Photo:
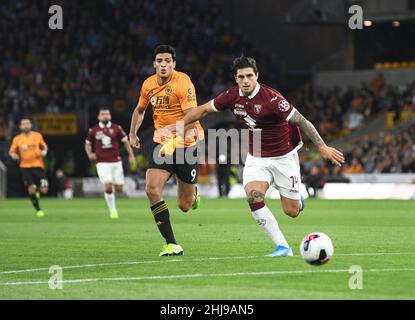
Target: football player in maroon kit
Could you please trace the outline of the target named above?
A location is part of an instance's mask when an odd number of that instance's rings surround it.
[[[110,212],[110,219],[118,219],[118,214],[115,203],[115,196],[113,190],[113,186],[116,192],[123,192],[124,176],[120,152],[120,146],[119,141],[122,142],[128,154],[128,160],[131,165],[135,165],[135,158],[127,136],[122,127],[111,122],[111,114],[109,108],[101,107],[98,116],[99,123],[89,129],[85,143],[85,150],[90,161],[96,161],[96,165],[99,178],[105,187],[105,199]]]
[[[297,152],[303,145],[299,128],[314,144],[323,158],[339,166],[345,161],[342,153],[334,148],[327,146],[313,125],[291,104],[276,90],[258,82],[259,73],[254,59],[242,56],[237,58],[233,62],[232,69],[237,85],[223,92],[209,102],[190,111],[184,118],[182,124],[177,126],[177,135],[166,143],[161,150],[162,154],[170,155],[184,135],[183,130],[190,128],[193,123],[209,113],[229,109],[239,121],[242,128],[249,129],[249,149],[243,173],[243,183],[252,215],[257,222],[268,234],[276,246],[275,251],[267,256],[275,257],[292,256],[292,251],[279,227],[278,223],[272,212],[265,204],[265,194],[270,186],[279,190],[283,212],[292,217],[297,217],[304,208],[304,200],[300,193],[301,180],[299,159]],[[254,142],[254,132],[260,132],[260,151],[255,153]]]

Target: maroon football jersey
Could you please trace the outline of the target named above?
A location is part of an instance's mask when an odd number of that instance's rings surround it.
[[[302,146],[301,135],[298,127],[288,123],[287,119],[291,117],[295,110],[294,106],[289,103],[279,92],[272,88],[259,83],[249,97],[244,97],[238,86],[233,87],[223,92],[210,102],[215,111],[220,111],[226,109],[230,109],[234,115],[239,121],[242,128],[249,129],[249,153],[253,156],[253,131],[261,130],[261,157],[271,157],[282,156]]]
[[[90,128],[87,135],[86,139],[86,143],[92,144],[97,157],[97,162],[116,162],[121,161],[120,152],[120,146],[119,142],[128,139],[126,134],[120,126],[110,122],[106,125],[100,123]]]

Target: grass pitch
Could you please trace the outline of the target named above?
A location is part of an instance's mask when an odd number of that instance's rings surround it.
[[[145,199],[117,199],[120,220],[109,220],[104,198],[67,200],[41,199],[41,204],[46,213],[44,218],[37,218],[28,199],[0,200],[0,299],[236,299],[415,299],[415,201],[349,201],[307,200],[305,210],[299,218],[293,219],[284,215],[277,200],[268,200],[267,204],[276,215],[281,227],[294,251],[295,257],[269,258],[263,256],[274,250],[273,244],[253,219],[245,200],[203,200],[199,210],[183,214],[177,209],[175,199],[167,199],[177,240],[184,247],[185,255],[181,257],[157,257],[163,243]],[[314,231],[324,232],[332,238],[335,248],[333,260],[321,267],[308,266],[301,258],[298,247],[304,235]],[[63,267],[63,289],[51,290],[48,283],[51,276],[49,268],[54,265]],[[356,283],[349,272],[349,267],[358,265],[363,269],[363,289],[349,289],[349,282]]]

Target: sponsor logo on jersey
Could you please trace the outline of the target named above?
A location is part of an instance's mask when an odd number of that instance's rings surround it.
[[[262,105],[255,104],[254,107],[255,113],[259,114],[262,107]]]
[[[97,131],[95,137],[97,140],[101,140],[103,138],[104,134],[104,132],[102,131]]]
[[[285,100],[281,100],[278,104],[278,108],[283,112],[284,112],[288,111],[290,106],[287,100],[283,99]]]
[[[241,116],[243,117],[247,116],[247,111],[243,109],[239,108],[235,108],[233,111],[235,115]]]
[[[102,149],[108,149],[112,148],[112,143],[111,138],[105,135],[104,135],[101,140],[102,144]]]

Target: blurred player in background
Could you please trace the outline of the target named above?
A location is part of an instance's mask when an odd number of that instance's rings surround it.
[[[240,123],[242,128],[249,129],[249,149],[243,173],[243,183],[252,215],[259,225],[265,230],[276,245],[275,251],[267,256],[289,256],[293,254],[272,212],[265,204],[265,194],[271,185],[279,190],[283,212],[292,217],[297,217],[304,208],[304,202],[300,192],[301,179],[299,159],[297,152],[301,147],[302,143],[299,128],[306,134],[317,148],[323,158],[329,160],[337,166],[344,162],[343,154],[339,151],[326,145],[313,125],[298,112],[279,92],[274,89],[258,83],[259,75],[255,59],[247,57],[239,57],[234,60],[232,68],[237,85],[225,91],[209,102],[194,109],[184,117],[184,128],[186,132],[190,125],[208,113],[221,111],[227,109],[231,110]],[[171,154],[174,146],[182,140],[183,133],[177,132],[177,137],[171,139],[162,149],[162,154]],[[255,154],[253,136],[253,131],[261,131],[261,147],[260,154]]]
[[[176,66],[176,52],[174,48],[168,45],[159,45],[153,53],[153,63],[156,73],[145,80],[142,86],[139,100],[132,117],[130,132],[130,143],[135,148],[140,148],[140,143],[137,132],[143,121],[145,111],[149,104],[153,107],[155,132],[153,139],[153,154],[150,160],[149,168],[146,173],[146,192],[155,221],[161,234],[165,239],[167,244],[163,246],[160,256],[183,255],[183,248],[176,241],[171,224],[169,210],[166,203],[163,199],[163,190],[166,183],[172,175],[176,174],[178,189],[177,203],[180,209],[184,212],[198,207],[200,203],[200,198],[196,184],[198,176],[198,163],[189,163],[185,160],[179,164],[174,154],[171,162],[165,164],[158,154],[158,150],[170,137],[169,126],[175,126],[176,122],[181,120],[191,110],[197,106],[195,88],[188,75],[174,70]],[[204,133],[201,124],[197,121],[181,147],[183,151],[197,154],[196,141],[204,139]]]
[[[85,150],[90,161],[96,161],[96,165],[99,178],[105,187],[105,191],[104,195],[110,214],[110,219],[118,219],[118,213],[116,207],[113,189],[117,192],[123,192],[124,176],[120,152],[120,146],[119,141],[122,142],[128,154],[128,160],[131,166],[135,166],[135,158],[127,136],[122,127],[111,122],[111,114],[108,108],[103,107],[99,111],[98,117],[99,123],[89,129],[85,143]]]
[[[58,169],[55,174],[57,183],[57,194],[59,198],[70,199],[74,198],[73,197],[73,186],[69,178],[67,177],[62,169]]]
[[[44,169],[45,165],[43,159],[47,154],[48,148],[40,132],[32,131],[32,124],[30,118],[22,118],[20,122],[20,127],[21,133],[13,139],[9,152],[11,158],[16,161],[21,160],[19,164],[23,178],[24,183],[27,188],[28,194],[31,201],[37,212],[37,217],[42,217],[46,214],[41,209],[39,203],[40,194],[48,194],[48,181],[47,181]]]

